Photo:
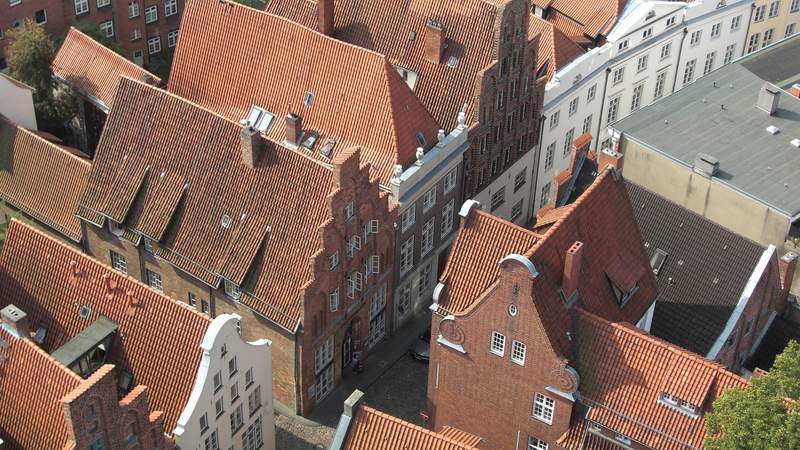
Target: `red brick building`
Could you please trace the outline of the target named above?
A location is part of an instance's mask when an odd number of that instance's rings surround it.
[[[394,218],[386,193],[379,192],[378,181],[369,177],[371,165],[361,165],[358,148],[339,148],[329,165],[260,135],[257,130],[237,124],[174,95],[130,79],[121,80],[86,189],[77,209],[83,221],[88,253],[211,316],[234,311],[243,317],[245,339],[268,337],[272,342],[275,399],[306,413],[334,387],[356,354],[364,358],[369,348],[382,338],[382,327],[391,305],[392,229]],[[291,128],[296,117],[286,116],[284,126]]]
[[[657,293],[656,283],[629,204],[624,183],[613,169],[606,170],[576,202],[561,209],[532,232],[478,211],[468,203],[462,209],[463,220],[435,299],[428,390],[428,406],[434,430],[451,426],[483,438],[482,449],[594,449],[598,448],[675,449],[703,446],[703,414],[723,389],[743,386],[746,382],[715,363],[652,337],[631,325],[646,318]]]
[[[30,19],[42,25],[50,36],[56,36],[64,32],[69,24],[65,16],[64,10],[65,4],[63,0],[9,0],[0,3],[0,71],[6,70],[8,64],[5,54],[5,50],[8,45],[7,32],[23,24],[26,19]]]

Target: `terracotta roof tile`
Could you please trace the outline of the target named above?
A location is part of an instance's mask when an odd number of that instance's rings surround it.
[[[302,116],[304,130],[316,130],[320,135],[314,151],[301,150],[327,161],[318,151],[328,136],[338,141],[329,159],[351,146],[361,146],[363,159],[373,165],[373,169],[384,185],[388,185],[396,164],[409,165],[416,159],[417,133],[424,135],[427,150],[435,143],[438,125],[384,56],[331,38],[298,25],[290,20],[231,3],[202,0],[188,0],[169,84],[170,91],[237,122],[247,116],[253,103],[276,115],[267,135],[281,143],[285,137],[285,114],[292,112]],[[313,102],[308,107],[304,102],[307,91],[313,94]],[[269,51],[251,51],[253,41]],[[199,63],[206,68],[201,71],[195,70]]]
[[[659,402],[660,394],[667,392],[685,400],[693,399],[705,411],[724,390],[746,386],[746,381],[717,364],[688,351],[651,336],[628,324],[611,323],[580,308],[576,308],[574,328],[576,354],[573,360],[581,377],[581,401],[591,407],[587,418],[650,447],[666,450],[702,447],[705,435],[703,414],[695,418]]]
[[[88,178],[91,167],[88,161],[75,156],[29,131],[16,125],[0,114],[0,195],[5,201],[21,211],[75,241],[81,240],[80,221],[74,216],[75,206]]]
[[[449,426],[444,426],[439,433],[443,436],[470,447],[476,447],[482,442],[482,438],[466,432],[457,428]]]
[[[348,433],[344,448],[346,450],[387,450],[410,449],[441,450],[477,450],[474,446],[455,440],[442,434],[428,430],[366,406],[360,406],[353,423]]]
[[[530,14],[528,33],[530,38],[533,39],[539,36],[539,40],[537,50],[537,61],[536,66],[538,74],[546,64],[543,75],[549,81],[555,72],[566,65],[574,59],[584,53],[584,49],[569,37],[565,33],[552,23],[541,18],[534,14]]]
[[[71,27],[52,64],[52,69],[55,76],[66,81],[75,89],[102,102],[107,109],[111,109],[120,76],[124,76],[141,80],[145,77],[150,77],[153,83],[158,84],[162,80],[81,32],[75,28]]]
[[[627,0],[554,0],[551,7],[558,12],[566,16],[582,26],[582,33],[594,38],[601,34],[606,34],[616,22],[617,18],[626,4]],[[572,36],[573,33],[564,28],[566,34]],[[567,22],[562,20],[559,25],[566,25]]]
[[[378,2],[367,0],[335,0],[334,36],[343,41],[384,54],[392,63],[415,72],[418,77],[414,90],[415,95],[442,127],[448,130],[456,127],[458,114],[466,104],[468,123],[476,122],[477,116],[472,106],[476,93],[477,76],[496,56],[493,42],[499,39],[494,34],[494,21],[501,1],[467,0],[412,0],[405,2]],[[316,29],[317,2],[305,0],[270,0],[267,10]],[[433,17],[443,24],[448,47],[444,50],[440,64],[429,63],[424,56],[424,35],[427,21]],[[451,56],[458,59],[456,68],[449,67],[447,63]]]
[[[9,345],[7,359],[0,362],[0,412],[0,436],[5,442],[5,448],[9,450],[44,449],[60,449],[67,443],[69,436],[59,399],[82,383],[81,378],[57,362],[32,341],[27,339],[18,339],[0,326],[0,339]],[[0,300],[5,307],[5,299]]]
[[[111,363],[131,371],[135,384],[148,386],[150,406],[154,410],[164,411],[165,431],[171,433],[192,389],[192,383],[186,383],[196,375],[202,352],[200,344],[210,322],[208,318],[161,294],[130,277],[124,275],[18,221],[12,221],[0,258],[0,308],[12,303],[27,313],[32,328],[44,323],[49,328],[42,348],[50,353],[79,333],[100,316],[105,316],[118,323],[120,336],[111,352]],[[91,307],[89,320],[79,317],[77,304]]]
[[[329,216],[327,197],[334,189],[332,170],[301,152],[293,151],[264,138],[265,153],[254,170],[241,163],[240,136],[242,126],[170,93],[136,81],[123,78],[117,93],[118,106],[109,115],[86,190],[80,201],[81,211],[94,211],[114,217],[136,233],[145,233],[159,240],[157,255],[216,288],[223,278],[242,285],[252,264],[262,268],[245,289],[254,295],[244,295],[242,302],[289,330],[293,330],[302,316],[301,288],[312,276],[308,260],[319,249],[318,228]],[[227,229],[220,223],[225,214],[231,219]],[[130,179],[123,179],[123,173],[132,174]],[[127,199],[118,203],[108,199]]]

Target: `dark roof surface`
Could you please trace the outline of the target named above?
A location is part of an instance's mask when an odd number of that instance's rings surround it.
[[[800,53],[800,38],[795,37],[784,41],[771,47],[766,51],[757,52],[752,56],[742,61],[741,65],[749,70],[761,78],[785,89],[789,87],[800,79],[800,64],[798,64],[797,57]]]
[[[626,181],[626,185],[631,204],[642,237],[642,241],[651,259],[659,248],[668,254],[657,277],[659,293],[651,330],[652,334],[703,356],[707,354],[722,332],[765,248],[639,186]]]
[[[636,112],[617,122],[612,126],[632,139],[691,168],[698,153],[706,153],[720,160],[719,173],[714,179],[733,187],[791,217],[800,212],[800,151],[789,142],[800,137],[800,101],[784,92],[780,96],[778,109],[772,116],[755,107],[760,90],[769,80],[781,77],[778,68],[772,68],[771,59],[779,60],[780,73],[800,73],[800,61],[797,51],[786,53],[800,43],[800,35],[780,45],[770,47],[712,72],[677,92]],[[770,124],[778,127],[780,132],[773,135],[765,130]]]

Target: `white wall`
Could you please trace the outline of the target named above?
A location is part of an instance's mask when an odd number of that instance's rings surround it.
[[[504,173],[472,198],[480,203],[482,210],[520,225],[524,225],[531,219],[533,212],[530,193],[531,187],[536,182],[534,173],[539,152],[537,146],[526,153],[510,167],[505,169]],[[501,190],[505,191],[503,204],[492,210],[492,196]],[[515,192],[514,190],[516,177],[524,173],[525,183]],[[520,214],[515,217],[513,213],[515,206],[519,207]]]
[[[0,113],[4,116],[22,127],[32,130],[37,130],[37,124],[33,105],[32,90],[0,73]]]
[[[569,130],[574,129],[573,139],[584,133],[584,121],[591,115],[589,131],[593,136],[592,149],[598,149],[607,137],[609,105],[612,100],[618,99],[617,121],[632,112],[635,87],[641,86],[640,108],[657,100],[655,93],[658,75],[664,73],[664,84],[662,98],[683,87],[683,77],[687,62],[695,59],[694,80],[702,77],[707,54],[715,52],[712,70],[723,66],[727,46],[735,44],[733,59],[741,55],[749,21],[751,0],[728,1],[725,6],[718,8],[719,0],[699,0],[691,3],[642,0],[634,0],[627,5],[603,46],[591,50],[557,72],[546,86],[542,112],[545,121],[542,133],[538,180],[534,195],[536,209],[542,206],[540,191],[548,183],[552,184],[555,176],[566,168],[570,161],[569,144],[565,144]],[[698,30],[702,32],[699,43],[691,45],[691,34]],[[615,83],[612,74],[624,67],[622,81]],[[718,36],[712,39],[711,32],[714,24],[720,24]],[[570,102],[577,98],[577,110],[570,115]],[[667,45],[671,46],[668,56],[661,59],[662,49]],[[639,71],[639,59],[646,55],[647,64]],[[731,29],[731,21],[740,16],[738,28]],[[558,113],[558,123],[551,128],[551,118]],[[594,98],[589,102],[588,94],[593,85],[595,90]],[[552,162],[548,156],[548,149],[553,143]],[[670,17],[674,17],[675,25],[667,26]],[[650,29],[652,33],[646,40],[643,33]],[[625,42],[628,46],[620,50],[620,45]]]
[[[264,339],[248,343],[242,339],[238,330],[241,317],[235,314],[221,314],[211,323],[200,346],[203,350],[202,358],[189,400],[181,414],[173,433],[177,443],[183,450],[204,449],[206,440],[216,431],[220,449],[243,449],[243,437],[251,431],[259,418],[261,419],[261,438],[264,444],[260,448],[267,450],[275,450],[274,408],[272,396],[272,378],[271,341]],[[242,427],[232,431],[230,417],[240,405],[242,409]],[[260,389],[260,407],[251,412],[248,399]],[[221,398],[224,411],[217,417],[215,404]],[[215,373],[220,375],[221,387],[215,391],[214,381]],[[205,413],[208,425],[206,430],[201,430],[201,418]],[[231,374],[229,363],[235,359],[237,370]],[[238,392],[238,397],[234,399],[231,390],[235,384]],[[252,382],[248,384],[245,379],[249,370],[252,374]]]

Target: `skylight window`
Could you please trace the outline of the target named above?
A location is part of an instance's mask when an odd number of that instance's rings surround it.
[[[301,145],[309,150],[313,150],[314,147],[320,135],[315,131],[312,130],[307,132],[303,136]]]
[[[650,262],[654,275],[658,275],[661,270],[666,259],[668,255],[668,253],[661,249],[657,248],[653,256],[652,257]]]
[[[459,62],[459,58],[455,56],[450,56],[447,61],[447,66],[454,69],[457,67]]]
[[[692,416],[698,416],[700,413],[700,406],[680,398],[675,395],[665,392],[660,395],[659,400],[661,403],[674,409],[682,413]]]
[[[275,115],[257,106],[253,105],[247,117],[243,123],[256,129],[262,134],[266,134],[274,121]]]
[[[416,135],[416,139],[419,145],[419,146],[424,148],[427,144],[425,137],[422,132],[418,132]]]
[[[303,103],[305,107],[310,107],[313,105],[314,99],[314,93],[310,91],[307,91],[304,95],[303,99]]]
[[[331,156],[330,155],[336,144],[336,140],[333,138],[327,138],[320,150],[320,152],[321,156],[326,157],[326,158]]]

